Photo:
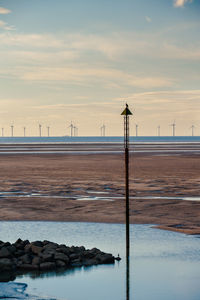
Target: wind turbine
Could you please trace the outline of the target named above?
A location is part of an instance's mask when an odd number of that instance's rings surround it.
[[[174,122],[171,124],[169,125],[172,126],[172,135],[175,136],[175,127],[176,129],[175,119]]]
[[[14,125],[11,125],[11,137],[13,137],[14,129]]]
[[[39,124],[39,137],[43,136],[42,135],[42,126],[43,125]]]
[[[157,133],[158,131],[158,136],[160,136],[160,125],[158,125],[157,130],[158,130]]]
[[[26,135],[26,127],[23,127],[24,131],[24,138]]]
[[[49,137],[50,130],[50,126],[47,126],[47,136]]]
[[[192,136],[194,136],[194,130],[195,126],[193,125],[189,128],[192,129]]]
[[[136,136],[137,138],[138,134],[138,129],[139,125],[137,124],[135,124]]]
[[[100,128],[101,130],[101,136],[105,137],[105,131],[106,127],[104,123]]]
[[[71,137],[74,136],[74,125],[72,124],[72,120],[70,126],[67,127],[70,128],[71,128]]]
[[[4,128],[2,128],[2,137],[4,137]]]
[[[74,126],[73,129],[74,127],[74,136],[78,136],[78,127]]]

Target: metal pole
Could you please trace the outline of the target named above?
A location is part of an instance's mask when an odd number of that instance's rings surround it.
[[[127,104],[126,103],[126,107],[122,113],[123,116],[124,114],[124,138],[125,158],[125,191],[126,211],[126,300],[130,300],[130,258],[129,260],[130,254],[130,230],[129,209],[129,115],[133,115],[132,114],[129,109]]]
[[[130,240],[129,237],[129,119],[128,115],[126,115],[124,116],[125,134],[125,189],[126,207],[126,250],[127,258],[129,259]]]
[[[127,276],[126,285],[126,300],[129,300],[130,288],[130,276],[129,272],[130,266],[129,267],[130,262],[129,258],[130,254],[130,236],[129,225],[130,227],[129,220],[129,149],[128,145],[129,131],[129,118],[127,114],[125,117],[124,115],[125,131],[125,187],[126,207],[126,278]]]

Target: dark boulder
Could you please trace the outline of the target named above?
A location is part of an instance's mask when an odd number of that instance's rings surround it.
[[[41,263],[40,265],[40,269],[41,271],[48,270],[55,270],[56,268],[56,264],[53,262],[44,262],[46,263]]]
[[[11,257],[11,253],[8,249],[8,248],[4,246],[4,248],[3,246],[0,250],[0,258],[6,258]]]
[[[10,273],[12,276],[8,276],[5,278],[10,278],[18,274],[24,274],[22,273],[37,271],[37,272],[44,271],[51,271],[59,269],[64,269],[76,267],[86,267],[94,265],[103,264],[109,264],[114,263],[115,259],[120,260],[119,255],[116,259],[110,254],[102,252],[96,248],[91,249],[87,249],[83,246],[78,247],[76,246],[72,246],[70,247],[62,244],[60,245],[56,243],[48,241],[36,241],[31,243],[27,240],[24,241],[19,238],[15,243],[11,244],[0,241],[0,274],[6,274]]]
[[[15,269],[16,269],[16,265],[13,263],[11,259],[7,258],[1,258],[0,261],[0,269],[1,273],[3,271],[11,271]]]
[[[55,253],[54,258],[55,260],[59,260],[63,261],[67,264],[69,264],[70,259],[69,258],[68,256],[62,253]]]

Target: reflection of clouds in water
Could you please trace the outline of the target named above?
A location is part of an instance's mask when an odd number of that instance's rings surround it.
[[[20,299],[39,300],[56,300],[55,298],[51,298],[34,296],[28,295],[25,291],[27,287],[27,284],[23,283],[4,282],[0,282],[0,299]]]

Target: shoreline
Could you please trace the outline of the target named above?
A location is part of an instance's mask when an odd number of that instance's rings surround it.
[[[123,224],[125,220],[124,181],[124,156],[119,153],[95,153],[91,155],[79,154],[49,154],[39,153],[35,155],[20,154],[14,155],[0,155],[0,198],[1,204],[0,221],[39,221],[88,222],[110,223]],[[136,197],[130,199],[130,224],[153,224],[156,228],[175,231],[187,234],[200,234],[200,201],[179,200],[183,198],[200,197],[200,154],[193,152],[179,152],[179,154],[170,153],[140,152],[130,153],[130,197]],[[95,151],[92,146],[89,151]],[[76,144],[76,148],[83,147]],[[181,147],[176,150],[181,151]]]

